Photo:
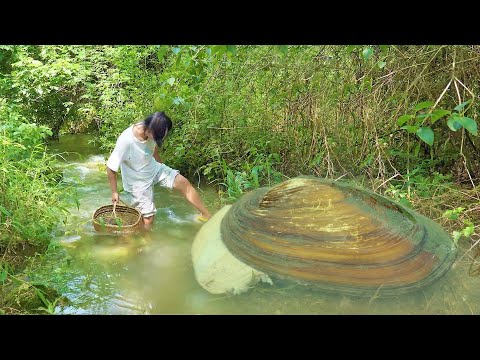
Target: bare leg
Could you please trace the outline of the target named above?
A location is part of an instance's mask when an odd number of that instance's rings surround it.
[[[147,217],[143,217],[144,229],[148,231],[150,230],[153,224],[154,218],[155,216],[154,215]]]
[[[208,210],[203,203],[197,191],[183,175],[179,174],[175,178],[173,188],[181,192],[184,196],[194,207],[200,211],[203,217],[204,215],[208,220],[211,216]]]

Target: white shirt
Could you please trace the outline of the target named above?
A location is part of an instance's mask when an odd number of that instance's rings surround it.
[[[121,169],[122,181],[124,190],[131,193],[144,191],[151,185],[154,180],[155,176],[161,168],[161,164],[156,161],[153,157],[153,151],[156,145],[154,141],[150,139],[142,141],[135,137],[133,131],[133,125],[123,131],[117,140],[116,145],[107,162],[107,166],[113,171],[118,172],[119,167]]]

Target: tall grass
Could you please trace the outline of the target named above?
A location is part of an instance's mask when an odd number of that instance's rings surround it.
[[[29,123],[16,112],[14,107],[6,105],[5,101],[0,101],[0,115],[3,124],[0,128],[0,191],[0,249],[2,254],[9,248],[16,248],[20,245],[30,244],[34,247],[42,248],[48,245],[53,230],[58,226],[68,213],[67,204],[75,200],[72,186],[63,182],[62,170],[58,165],[57,156],[47,153],[44,141],[51,133],[48,127]]]

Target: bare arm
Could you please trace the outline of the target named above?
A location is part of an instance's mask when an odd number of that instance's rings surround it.
[[[112,202],[115,202],[119,200],[119,196],[117,190],[117,180],[116,175],[117,173],[112,170],[108,167],[107,168],[107,174],[109,183],[112,193]]]
[[[153,155],[154,159],[159,163],[163,163],[162,162],[159,156],[158,150],[158,146],[156,144],[155,147],[153,151]]]
[[[116,203],[119,199],[117,187],[117,173],[119,170],[124,157],[129,147],[129,142],[120,136],[117,140],[114,148],[107,161],[107,175],[109,183],[112,193],[112,202]]]

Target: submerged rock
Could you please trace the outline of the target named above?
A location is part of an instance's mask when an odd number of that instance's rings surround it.
[[[197,280],[207,290],[213,293],[211,284],[222,283],[215,291],[234,289],[238,292],[244,291],[255,282],[254,275],[247,281],[249,272],[268,280],[277,278],[289,280],[328,291],[369,297],[376,292],[383,295],[393,295],[417,290],[429,285],[445,274],[454,262],[456,252],[449,235],[435,222],[387,198],[348,184],[309,177],[299,177],[268,188],[261,188],[246,194],[230,208],[224,208],[205,224],[197,235],[192,248],[193,261]],[[213,247],[226,249],[212,251]]]

